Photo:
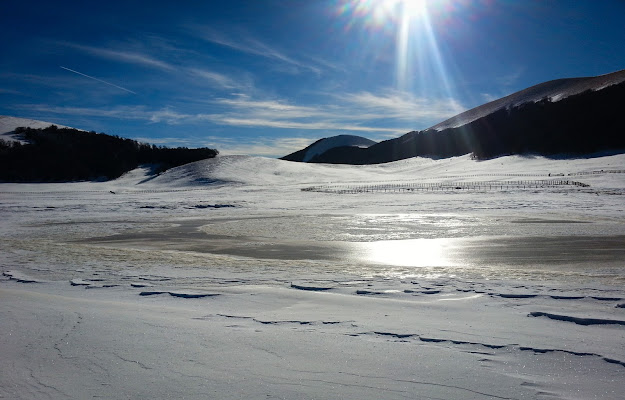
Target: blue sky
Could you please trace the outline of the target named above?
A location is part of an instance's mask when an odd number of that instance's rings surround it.
[[[99,1],[55,1],[3,0],[0,4],[1,39],[0,44],[0,114],[43,120],[169,146],[214,147],[224,154],[246,154],[278,157],[302,148],[319,138],[343,134],[359,135],[375,140],[394,138],[412,130],[425,129],[460,112],[544,81],[566,77],[594,76],[625,69],[625,0],[582,1],[412,0],[327,0]]]

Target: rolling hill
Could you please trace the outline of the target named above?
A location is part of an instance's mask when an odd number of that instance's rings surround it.
[[[70,128],[70,127],[53,123],[31,119],[21,118],[9,116],[0,116],[0,139],[10,142],[24,142],[15,135],[15,130],[19,127],[23,127],[35,129],[42,129],[47,128],[53,125],[57,126],[59,128]]]

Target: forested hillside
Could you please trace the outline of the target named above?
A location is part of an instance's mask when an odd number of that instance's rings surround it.
[[[44,129],[17,128],[14,133],[27,144],[0,140],[0,180],[14,182],[60,182],[65,181],[114,179],[142,164],[154,164],[157,172],[188,163],[217,156],[218,151],[210,148],[189,149],[184,147],[174,148],[161,147],[101,133],[80,131],[75,129],[52,126]]]

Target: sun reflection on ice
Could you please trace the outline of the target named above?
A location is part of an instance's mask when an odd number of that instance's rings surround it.
[[[450,255],[451,239],[443,238],[436,239],[426,239],[394,240],[359,243],[357,246],[357,257],[363,261],[372,264],[379,264],[406,267],[448,267],[453,265]]]

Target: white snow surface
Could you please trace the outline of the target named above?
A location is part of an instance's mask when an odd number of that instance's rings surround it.
[[[328,150],[337,147],[341,147],[345,146],[366,148],[371,146],[377,142],[363,137],[351,135],[337,135],[329,138],[325,138],[310,146],[303,160],[304,162],[308,162],[317,155],[322,154]]]
[[[468,156],[439,160],[417,158],[370,166],[308,164],[245,156],[223,156],[178,167],[154,177],[147,165],[110,182],[80,182],[57,184],[0,184],[0,399],[158,398],[395,399],[623,399],[625,378],[625,154],[572,159],[513,156],[477,162]]]
[[[625,81],[625,70],[621,70],[613,73],[592,77],[558,79],[542,83],[474,108],[461,113],[430,128],[439,131],[450,128],[456,128],[470,123],[503,108],[510,108],[531,102],[536,102],[546,99],[555,102],[588,90],[592,90],[596,91],[612,85],[618,84]]]
[[[69,128],[69,127],[61,125],[48,122],[30,119],[21,118],[9,116],[0,116],[0,139],[8,141],[16,141],[23,142],[13,136],[15,128],[22,127],[27,127],[35,129],[39,129],[46,128],[52,125],[55,125],[60,128]]]

